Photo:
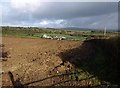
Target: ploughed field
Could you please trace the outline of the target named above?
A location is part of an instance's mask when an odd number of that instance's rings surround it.
[[[49,87],[58,86],[72,86],[91,87],[89,86],[96,87],[106,88],[108,87],[112,88],[116,88],[120,86],[119,78],[118,65],[120,64],[120,60],[118,57],[119,53],[119,49],[118,45],[120,44],[120,38],[118,37],[112,37],[108,39],[94,39],[83,41],[72,41],[60,40],[62,41],[56,40],[43,39],[39,38],[39,39],[26,38],[2,37],[2,45],[0,45],[2,52],[1,51],[2,55],[2,60],[1,58],[0,64],[2,64],[2,72],[0,73],[0,77],[2,74],[2,85],[5,86],[16,86],[20,85],[25,86],[51,86]]]
[[[45,86],[64,85],[68,85],[72,83],[67,80],[70,80],[69,76],[63,74],[69,73],[73,68],[73,66],[68,62],[67,62],[63,65],[61,65],[62,61],[62,60],[59,55],[59,53],[63,52],[70,49],[75,48],[81,45],[82,44],[78,41],[63,41],[44,39],[39,39],[21,38],[15,38],[11,37],[11,38],[6,37],[2,37],[2,42],[4,45],[4,52],[5,50],[7,54],[4,58],[8,60],[0,62],[1,64],[2,62],[2,85],[5,86],[11,86],[13,85],[8,73],[10,72],[12,73],[14,78],[14,82],[17,81],[19,81],[22,85],[31,86]],[[76,85],[75,83],[72,84]],[[78,82],[77,84],[79,84]]]

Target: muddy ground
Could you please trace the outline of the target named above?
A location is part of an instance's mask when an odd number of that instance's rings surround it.
[[[69,75],[65,75],[67,74],[75,67],[67,61],[64,65],[59,66],[62,62],[62,60],[60,56],[59,57],[59,53],[63,52],[67,50],[75,48],[81,45],[83,43],[79,41],[63,41],[44,39],[33,39],[27,38],[29,39],[23,38],[13,38],[3,37],[2,39],[4,46],[4,48],[8,55],[6,56],[7,61],[4,61],[0,62],[1,64],[2,62],[2,85],[5,86],[11,86],[13,85],[8,73],[11,72],[13,76],[14,80],[13,80],[14,82],[18,81],[21,84],[27,86],[52,86],[61,85],[65,86],[76,85],[85,85],[81,82],[76,82],[72,83],[70,80]]]
[[[0,66],[2,63],[2,70],[0,73],[0,77],[2,74],[2,86],[14,86],[18,85],[27,86],[51,86],[49,87],[58,86],[77,86],[86,87],[91,86],[97,88],[95,87],[101,86],[98,88],[113,88],[113,87],[117,88],[120,82],[119,81],[119,75],[118,68],[120,60],[119,60],[118,56],[119,50],[118,45],[120,44],[120,40],[118,43],[119,38],[103,39],[95,39],[82,42],[80,41],[67,41],[63,40],[61,41],[57,40],[41,39],[19,38],[9,37],[2,37],[3,42],[2,43],[2,48],[3,52],[0,52],[0,53],[4,54],[2,55],[2,59],[0,62]],[[75,74],[73,74],[75,71],[78,72],[79,75]],[[76,71],[78,69],[76,68],[80,68],[79,71]],[[73,75],[72,77],[71,79],[71,75]]]

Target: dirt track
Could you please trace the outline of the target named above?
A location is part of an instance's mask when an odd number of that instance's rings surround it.
[[[6,86],[12,85],[12,84],[8,75],[8,71],[11,71],[13,75],[15,80],[17,80],[17,78],[19,78],[21,83],[23,84],[27,84],[29,86],[50,86],[58,82],[62,82],[59,80],[66,81],[67,78],[63,77],[57,77],[53,78],[51,76],[62,74],[66,73],[68,70],[72,68],[71,64],[67,63],[67,65],[61,66],[56,69],[53,72],[52,69],[61,64],[62,62],[61,58],[57,55],[60,53],[66,50],[78,47],[79,45],[80,47],[80,42],[70,41],[60,41],[56,40],[38,39],[34,39],[16,38],[11,38],[3,37],[3,43],[5,46],[5,50],[8,51],[8,56],[7,61],[2,62],[3,76],[2,80],[3,84],[1,85]],[[50,76],[51,78],[49,78]],[[68,66],[69,65],[71,66]],[[50,72],[51,71],[51,74]],[[44,79],[45,78],[47,79]]]

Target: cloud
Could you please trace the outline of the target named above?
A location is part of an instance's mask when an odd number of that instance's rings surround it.
[[[61,24],[64,20],[53,20],[55,21],[46,20],[48,21],[44,20],[39,23],[42,25],[53,24],[53,23],[57,24]]]
[[[66,21],[62,19],[58,19],[60,20],[44,20],[39,23],[41,27],[52,27],[56,28],[61,27],[65,27],[66,23]]]
[[[118,27],[118,13],[117,12],[115,13],[107,14],[99,16],[89,17],[82,17],[71,20],[68,20],[69,25],[75,24],[73,25],[76,27],[80,27],[85,28],[83,27],[88,28],[104,28],[106,26],[111,29],[117,29]]]
[[[23,12],[32,11],[33,12],[39,9],[39,8],[41,4],[40,0],[23,0],[25,1],[17,0],[11,0],[11,6],[16,9]]]
[[[80,17],[94,16],[99,15],[108,14],[114,12],[118,11],[117,10],[117,3],[110,2],[104,3],[106,2],[98,2],[100,3],[96,2],[54,2],[56,3],[50,2],[40,2],[40,0],[24,0],[24,2],[20,0],[13,0],[11,1],[11,5],[14,9],[15,10],[20,11],[18,12],[28,13],[32,14],[35,18],[43,18],[54,19],[52,18],[59,19],[66,19]]]
[[[79,0],[40,0],[40,2],[84,2],[80,0]],[[84,0],[85,3],[86,2],[119,2],[119,0]],[[11,0],[1,0],[1,2],[9,2]],[[22,0],[21,1],[22,3]]]
[[[46,25],[50,23],[51,22],[46,21],[42,21],[41,23],[40,21],[40,25]]]
[[[70,19],[78,17],[82,17],[93,16],[107,14],[112,13],[117,11],[117,3],[110,3],[112,2],[107,3],[103,2],[105,3],[99,2],[101,3],[91,2],[69,2],[67,3],[63,2],[59,3],[57,2],[55,3],[44,3],[42,4],[46,4],[41,7],[40,11],[35,12],[34,15],[35,17],[39,18],[44,17],[42,18],[47,18],[52,19],[50,18],[63,19],[67,19],[71,18]]]
[[[118,3],[116,2],[42,2],[39,0],[23,0],[25,1],[17,0],[12,0],[9,2],[2,2],[2,13],[3,13],[2,17],[3,21],[2,19],[4,25],[12,25],[29,26],[48,27],[70,27],[70,26],[86,28],[103,28],[105,24],[111,28],[117,29],[118,19],[117,15],[118,13]],[[115,25],[112,25],[113,24]]]

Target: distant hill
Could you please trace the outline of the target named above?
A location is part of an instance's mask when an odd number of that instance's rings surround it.
[[[75,30],[88,31],[104,31],[104,29],[96,29],[84,28],[72,27],[67,27],[65,28],[61,28],[59,29],[71,30]],[[107,29],[108,32],[118,32],[120,30],[114,29]]]
[[[72,27],[67,27],[65,28],[61,28],[59,29],[71,30],[85,30],[83,31],[87,30],[85,31],[91,30],[93,30],[88,28],[84,28]]]
[[[105,30],[103,29],[98,29],[86,28],[72,27],[59,28],[45,27],[21,27],[7,26],[0,26],[1,27],[7,27],[20,28],[26,28],[31,29],[35,28],[38,29],[36,28],[43,30],[48,30],[49,32],[49,28],[51,30],[72,30],[85,31],[96,31],[100,32],[98,31],[103,32]],[[107,29],[107,32],[120,32],[120,30],[114,29]]]

